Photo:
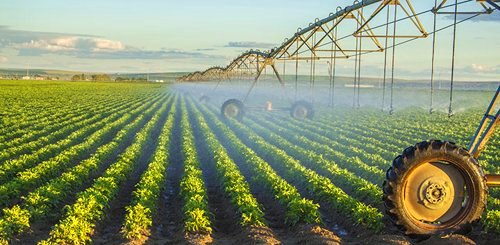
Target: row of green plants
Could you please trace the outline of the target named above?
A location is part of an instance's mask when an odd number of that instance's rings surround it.
[[[0,110],[3,114],[0,120],[0,142],[12,140],[9,138],[1,138],[7,133],[19,131],[15,136],[17,138],[29,132],[44,128],[36,126],[38,122],[45,121],[50,121],[54,123],[65,120],[77,115],[76,113],[89,111],[96,107],[104,106],[102,110],[106,110],[104,105],[118,103],[125,103],[139,99],[146,99],[157,96],[163,92],[150,86],[134,85],[98,84],[83,84],[70,83],[46,84],[40,81],[33,83],[24,81],[5,85],[4,81],[0,81],[0,108],[8,108],[8,110]]]
[[[111,201],[115,199],[121,184],[129,178],[131,174],[138,164],[139,158],[143,152],[145,146],[152,136],[153,129],[159,126],[161,119],[168,109],[165,103],[146,124],[134,137],[134,142],[126,148],[124,152],[120,154],[117,161],[112,164],[101,176],[94,181],[91,187],[77,194],[77,198],[75,203],[67,207],[64,215],[49,233],[50,237],[39,244],[83,244],[91,242],[91,238],[97,222],[104,218],[106,214],[105,212],[109,206]]]
[[[171,104],[168,117],[158,138],[157,146],[146,171],[142,174],[141,178],[132,194],[133,196],[131,202],[126,208],[125,220],[122,229],[122,233],[125,238],[132,241],[144,241],[151,233],[150,229],[153,223],[153,216],[156,214],[158,202],[162,191],[163,191],[166,178],[166,171],[169,161],[169,152],[174,123],[177,112],[177,95]]]
[[[84,139],[95,133],[99,129],[108,124],[124,116],[128,109],[124,107],[121,111],[108,115],[107,113],[95,115],[95,117],[98,121],[92,124],[88,124],[81,128],[71,133],[69,136],[54,143],[44,146],[31,154],[24,154],[15,159],[12,159],[2,163],[0,171],[0,184],[8,181],[20,171],[26,170],[39,164],[43,161],[50,160],[52,158],[60,158],[62,152],[66,151],[85,141]],[[79,125],[72,125],[71,127],[79,128]],[[134,105],[139,106],[140,104]]]
[[[382,190],[377,186],[349,171],[340,167],[334,162],[326,159],[316,152],[292,143],[279,135],[282,131],[281,127],[278,126],[265,120],[259,120],[258,116],[252,117],[254,122],[249,121],[245,121],[253,130],[270,143],[280,147],[293,157],[300,161],[304,166],[323,174],[329,178],[336,185],[340,187],[346,192],[358,200],[371,205],[378,207],[382,204]],[[287,122],[283,122],[283,127],[290,123]]]
[[[107,139],[110,138],[118,132],[120,128],[129,123],[133,118],[132,114],[128,113],[120,117],[118,115],[111,119],[109,124],[103,124],[100,129],[96,131],[84,141],[65,150],[52,159],[40,163],[33,167],[18,173],[16,177],[5,183],[0,186],[0,206],[7,204],[14,198],[29,190],[38,186],[58,175],[69,167],[76,165],[79,160],[95,152],[98,147],[108,141]],[[137,114],[141,112],[139,109],[134,112]]]
[[[323,128],[325,131],[332,132],[328,137],[331,137],[333,133],[341,133],[345,137],[352,139],[357,147],[362,149],[366,149],[369,153],[381,155],[385,160],[393,158],[394,152],[400,151],[399,147],[393,144],[393,142],[386,142],[384,137],[386,132],[379,132],[375,125],[371,124],[366,124],[356,123],[349,120],[342,120],[326,123],[327,119],[322,120],[323,118],[321,117],[316,121],[311,122],[312,125]],[[363,145],[364,142],[372,144],[367,147]],[[379,147],[384,144],[383,148]],[[382,135],[382,137],[378,137],[378,135]],[[371,146],[377,146],[375,148]]]
[[[302,197],[296,188],[285,180],[265,161],[255,152],[244,144],[231,129],[218,118],[214,113],[210,112],[207,108],[200,106],[200,110],[206,119],[209,126],[216,134],[220,140],[232,156],[236,159],[242,159],[239,167],[248,171],[252,177],[252,181],[258,185],[262,186],[268,191],[272,193],[274,197],[285,209],[285,223],[292,226],[299,224],[319,224],[322,222],[320,217],[319,204],[315,203],[311,200]]]
[[[58,213],[55,209],[61,206],[64,200],[70,197],[95,175],[99,169],[103,167],[118,150],[126,145],[128,141],[139,129],[145,122],[151,118],[153,113],[158,109],[160,102],[153,104],[147,104],[130,112],[133,115],[139,112],[144,113],[135,118],[134,121],[128,124],[116,134],[112,141],[99,147],[95,153],[90,158],[86,159],[79,164],[71,168],[60,176],[49,181],[45,184],[21,198],[23,201],[22,205],[15,205],[12,207],[3,209],[3,215],[0,219],[0,240],[7,241],[11,239],[16,235],[24,231],[28,230],[33,223],[48,217],[54,216]]]
[[[56,142],[37,148],[35,147],[31,153],[24,154],[12,159],[0,163],[0,184],[9,180],[18,172],[34,166],[41,162],[55,157],[63,151],[68,148],[82,142],[84,138],[89,136],[102,126],[119,118],[127,113],[131,109],[137,108],[143,104],[140,100],[130,105],[121,106],[120,109],[112,108],[110,112],[106,112],[93,116],[94,123],[89,123],[81,125],[79,123],[70,125],[73,131],[72,133]]]
[[[378,144],[371,142],[368,137],[361,137],[348,129],[342,130],[341,126],[334,129],[327,129],[321,125],[317,125],[298,122],[297,125],[306,130],[313,132],[319,132],[331,141],[336,142],[333,147],[347,155],[353,155],[358,157],[365,163],[371,166],[375,166],[384,172],[389,167],[389,163],[388,159],[393,158],[393,153],[381,148],[377,147]]]
[[[364,135],[370,137],[375,135],[377,139],[383,142],[383,145],[388,145],[392,151],[400,151],[408,146],[420,141],[429,139],[429,137],[458,142],[459,139],[464,139],[462,135],[466,132],[472,132],[472,125],[463,124],[464,116],[468,117],[469,113],[466,115],[459,114],[449,119],[446,115],[434,114],[431,116],[422,111],[411,111],[407,113],[399,113],[391,117],[387,117],[383,114],[369,113],[366,114],[365,120],[361,121],[359,117],[354,114],[346,113],[344,119],[346,125],[354,125],[353,130],[357,128],[363,128]],[[321,124],[334,119],[329,115],[319,119]],[[374,121],[380,123],[373,124]]]
[[[203,234],[210,235],[212,232],[208,202],[207,190],[205,185],[196,147],[194,136],[191,126],[189,116],[186,106],[186,102],[183,98],[181,101],[181,123],[182,153],[184,164],[184,173],[180,182],[180,194],[184,202],[183,208],[184,226],[185,233],[192,234]]]
[[[12,116],[2,120],[5,122],[0,126],[4,126],[0,130],[0,141],[7,142],[18,137],[21,137],[29,133],[46,129],[43,125],[50,125],[52,124],[70,120],[75,117],[85,114],[90,111],[98,113],[106,110],[106,105],[120,103],[120,100],[112,99],[110,98],[105,100],[101,99],[87,103],[83,105],[80,105],[76,108],[60,108],[64,106],[63,102],[57,103],[51,108],[46,108],[42,111],[32,111],[27,117],[23,117],[26,113],[26,107],[19,107],[17,110],[12,107],[11,112],[20,116]]]
[[[4,160],[11,156],[6,157],[5,154],[9,152],[5,150],[8,150],[23,144],[24,143],[31,142],[36,140],[41,142],[40,139],[45,141],[45,136],[49,135],[53,132],[61,129],[81,120],[86,120],[90,118],[94,115],[94,112],[90,112],[86,113],[81,113],[78,115],[69,115],[69,119],[65,120],[64,119],[56,122],[46,122],[39,121],[35,123],[41,128],[39,130],[35,129],[24,132],[21,136],[17,137],[8,137],[15,132],[9,132],[4,134],[2,138],[11,138],[1,142],[0,145],[0,159]]]
[[[189,104],[189,110],[192,114],[191,118],[197,123],[195,128],[201,131],[203,138],[203,142],[212,154],[215,162],[215,167],[220,183],[231,202],[236,208],[240,216],[240,225],[246,227],[252,226],[259,227],[267,225],[264,218],[264,213],[257,200],[252,194],[248,183],[233,160],[232,160],[224,147],[217,139],[215,135],[211,130],[196,106],[193,104],[192,100],[188,100]]]
[[[375,185],[379,185],[383,182],[385,170],[382,170],[380,167],[372,165],[371,159],[370,155],[358,148],[354,149],[347,141],[343,143],[336,140],[337,137],[332,139],[327,137],[328,135],[335,134],[321,128],[320,126],[313,129],[307,129],[308,122],[302,122],[299,120],[292,120],[288,118],[281,121],[280,125],[286,124],[286,127],[281,126],[280,129],[283,137],[286,137],[296,144],[306,147],[310,146],[311,144],[317,153],[328,159],[336,162],[342,167],[347,169],[368,180]],[[275,118],[269,121],[274,122]]]
[[[487,231],[492,231],[498,233],[500,233],[500,199],[496,198],[494,198],[490,196],[491,197],[488,197],[487,205],[487,209],[483,217],[485,225]]]
[[[56,108],[48,108],[42,112],[28,114],[27,118],[25,115],[27,109],[20,106],[11,110],[12,115],[2,120],[3,122],[0,126],[0,140],[4,141],[13,139],[13,138],[21,136],[25,133],[36,130],[44,129],[36,123],[48,124],[56,122],[60,122],[68,120],[76,116],[79,116],[85,113],[85,110],[72,111],[68,109],[62,110],[60,107],[58,111]],[[91,109],[95,107],[89,103],[87,109]],[[43,113],[47,113],[44,116]]]
[[[120,106],[120,108],[115,108],[111,107],[108,112],[101,114],[90,113],[79,117],[75,117],[74,120],[69,120],[69,122],[57,123],[50,126],[46,124],[48,134],[50,135],[37,137],[37,135],[34,131],[24,135],[29,138],[36,137],[36,140],[30,141],[23,144],[16,144],[20,142],[14,140],[9,143],[4,145],[11,145],[6,149],[0,152],[0,162],[15,158],[22,154],[30,154],[38,149],[45,147],[45,146],[55,144],[60,141],[70,137],[70,134],[83,128],[88,125],[91,125],[103,119],[103,117],[111,115],[117,111],[123,110],[132,105],[128,105]],[[16,139],[25,139],[23,137]]]
[[[310,169],[305,168],[300,162],[290,156],[284,151],[268,142],[244,125],[234,120],[229,120],[229,123],[235,132],[237,132],[242,140],[248,145],[255,149],[259,154],[268,158],[268,162],[272,162],[275,167],[281,169],[284,176],[299,185],[304,186],[318,199],[330,203],[335,209],[344,213],[356,223],[375,231],[381,231],[384,225],[382,220],[383,216],[378,209],[365,204],[351,197],[341,189],[333,184],[330,179],[320,175]]]
[[[336,142],[332,141],[320,134],[307,131],[293,123],[288,123],[286,127],[281,127],[280,135],[292,143],[307,149],[312,149],[319,155],[328,160],[335,162],[340,167],[350,171],[362,178],[367,180],[376,185],[382,183],[385,177],[385,172],[373,166],[371,166],[365,163],[357,156],[351,156],[349,152],[344,153],[336,149],[339,148],[335,146]]]
[[[70,133],[73,128],[71,126],[75,124],[83,125],[95,123],[92,120],[94,115],[105,111],[111,113],[133,105],[136,102],[142,102],[139,100],[136,101],[129,101],[124,103],[121,101],[101,105],[94,108],[85,108],[86,110],[80,113],[66,112],[70,118],[67,120],[62,119],[55,122],[51,121],[45,122],[38,121],[33,123],[38,127],[39,126],[41,130],[31,129],[26,132],[25,131],[21,137],[11,139],[11,140],[0,143],[0,162],[13,157],[15,155],[24,154],[48,144],[52,143],[65,137]]]
[[[322,128],[326,131],[331,132],[327,137],[331,138],[338,133],[340,135],[339,138],[344,139],[346,138],[351,140],[349,144],[353,144],[356,147],[369,153],[374,154],[381,156],[385,160],[392,160],[394,157],[394,152],[397,152],[401,150],[398,146],[395,145],[390,142],[385,141],[389,138],[384,138],[383,132],[378,132],[378,128],[370,127],[367,125],[358,125],[354,126],[350,121],[342,122],[335,122],[335,124],[326,124],[323,122],[315,121],[310,124]],[[373,137],[377,135],[382,135],[382,137]]]

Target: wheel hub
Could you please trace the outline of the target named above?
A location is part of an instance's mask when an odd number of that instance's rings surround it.
[[[454,217],[461,210],[465,195],[464,190],[465,180],[458,170],[453,166],[449,164],[438,162],[423,163],[415,168],[407,178],[404,196],[405,206],[406,211],[416,220],[426,223],[439,223],[446,222]]]
[[[231,117],[235,117],[238,113],[239,111],[237,107],[233,105],[229,105],[225,108],[225,112],[224,110],[226,116]]]
[[[419,193],[422,193],[420,198],[425,206],[428,208],[433,209],[441,208],[448,198],[447,193],[449,193],[450,189],[447,182],[441,179],[435,178],[431,178],[423,183],[420,188]]]
[[[301,106],[300,106],[296,108],[294,112],[295,117],[299,118],[303,118],[306,117],[307,113],[307,109],[305,107]]]

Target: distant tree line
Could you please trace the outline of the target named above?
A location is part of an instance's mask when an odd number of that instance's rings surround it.
[[[116,76],[115,81],[120,82],[147,82],[147,79],[142,77],[117,77]]]
[[[111,77],[109,75],[105,74],[94,74],[86,76],[85,74],[75,74],[77,75],[73,75],[71,79],[73,81],[88,81],[86,80],[93,81],[111,81]]]

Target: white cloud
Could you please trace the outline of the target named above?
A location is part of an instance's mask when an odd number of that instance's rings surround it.
[[[118,51],[125,50],[126,46],[121,42],[107,39],[99,38],[75,37],[57,37],[59,38],[33,40],[17,45],[18,48],[27,49],[35,49],[41,51],[48,51],[52,52],[63,51],[75,51],[82,50],[95,52],[108,51]]]
[[[94,51],[109,50],[125,50],[126,46],[119,41],[108,40],[108,39],[95,38],[90,40],[95,43],[95,46]]]
[[[484,65],[476,64],[472,64],[470,68],[471,68],[472,71],[477,72],[493,72],[497,70],[495,67],[492,67]]]
[[[20,48],[33,49],[45,50],[54,52],[59,51],[63,51],[74,50],[75,48],[75,42],[76,38],[55,38],[57,39],[43,40],[32,40],[29,42],[18,45]]]
[[[230,42],[224,47],[239,48],[271,48],[275,46],[275,44],[269,43],[258,42],[244,41],[243,42],[239,41],[233,41],[235,42]]]
[[[0,48],[10,48],[18,51],[17,56],[25,56],[33,57],[45,55],[56,55],[90,59],[132,59],[130,60],[145,59],[149,60],[156,59],[225,59],[226,57],[218,55],[212,55],[201,52],[206,50],[189,51],[164,49],[158,50],[147,50],[126,45],[120,41],[108,39],[96,36],[88,35],[65,33],[54,33],[36,32],[17,30],[11,30],[7,27],[0,25]]]
[[[8,58],[3,56],[0,56],[0,63],[6,63],[8,60]]]
[[[178,50],[144,50],[124,45],[123,42],[101,38],[87,37],[80,37],[73,36],[69,37],[57,37],[57,38],[33,40],[13,46],[19,50],[18,56],[38,56],[47,54],[51,54],[71,56],[80,58],[101,59],[171,59],[194,58],[223,58],[220,56],[212,55],[208,55],[201,52],[190,52]]]
[[[77,39],[76,37],[60,37],[62,38],[57,38],[52,40],[52,42],[53,44],[58,46],[71,48],[75,46],[75,43]]]

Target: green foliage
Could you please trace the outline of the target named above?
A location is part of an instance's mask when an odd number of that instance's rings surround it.
[[[486,213],[486,217],[485,222],[486,226],[486,230],[492,232],[500,233],[500,210],[487,210]]]
[[[271,122],[271,120],[262,120],[257,117],[251,117],[256,122],[247,121],[246,123],[251,127],[261,136],[270,142],[280,146],[280,148],[297,158],[304,166],[326,173],[333,183],[343,188],[352,190],[353,196],[357,199],[373,205],[382,205],[382,190],[376,185],[358,176],[357,173],[350,172],[349,170],[341,168],[335,161],[325,159],[325,157],[313,150],[308,149],[312,143],[304,140],[298,142],[292,139],[290,141],[286,139],[294,138],[294,133],[302,129],[293,127],[291,122],[286,125],[291,125],[289,129]],[[280,132],[280,135],[273,132]]]
[[[350,196],[341,189],[333,184],[331,180],[305,167],[298,161],[290,156],[284,151],[276,146],[271,144],[251,130],[247,127],[236,121],[232,120],[230,123],[234,130],[239,133],[241,139],[254,148],[261,155],[266,156],[269,162],[273,163],[276,167],[282,169],[283,174],[290,180],[298,184],[304,184],[316,197],[329,203],[337,209],[342,211],[354,221],[366,227],[375,231],[381,231],[384,226],[382,221],[383,215],[378,209],[369,206],[356,200]]]
[[[194,205],[187,208],[186,209],[184,213],[185,223],[185,232],[198,233],[205,233],[209,234],[212,232],[211,223],[208,217],[209,215],[205,208],[204,210],[203,205],[199,206],[201,207],[195,207]],[[197,196],[200,197],[202,196]]]
[[[150,228],[152,224],[152,212],[150,208],[145,207],[140,203],[138,203],[133,206],[127,206],[126,209],[127,212],[125,218],[125,222],[122,230],[126,239],[133,240],[139,240],[150,235]]]
[[[1,210],[3,211],[4,218],[0,220],[0,242],[3,240],[7,241],[7,239],[16,233],[25,230],[31,226],[29,225],[30,219],[30,215],[28,211],[21,209],[17,204],[11,208]]]
[[[129,177],[135,166],[144,146],[152,131],[158,122],[161,116],[166,110],[166,106],[163,106],[140,131],[135,136],[134,142],[120,155],[119,159],[106,170],[102,176],[95,180],[92,186],[79,194],[76,203],[70,206],[63,219],[58,222],[50,233],[50,238],[44,241],[50,243],[89,243],[91,240],[91,236],[95,227],[96,222],[102,219],[110,201],[114,199],[118,190],[119,185]]]
[[[215,134],[210,129],[208,125],[199,111],[193,104],[191,100],[189,100],[190,104],[189,110],[195,115],[193,117],[197,123],[196,128],[200,128],[205,143],[213,154],[213,157],[215,161],[215,167],[219,176],[220,181],[226,193],[230,198],[233,205],[235,205],[241,216],[240,223],[243,226],[265,226],[264,213],[254,196],[250,192],[249,184],[245,180],[234,161],[229,156],[226,150],[216,138]]]
[[[212,127],[221,137],[222,141],[228,142],[228,150],[239,153],[243,160],[243,164],[247,165],[252,173],[254,181],[263,185],[268,190],[272,192],[275,197],[286,209],[286,222],[290,224],[304,223],[307,224],[317,224],[321,222],[319,211],[319,205],[312,205],[313,201],[299,201],[303,199],[296,188],[290,184],[276,173],[269,164],[265,161],[251,149],[244,144],[236,135],[233,131],[232,131],[204,107],[200,106],[203,115],[208,118],[208,122]]]
[[[285,222],[292,226],[300,224],[321,224],[318,201],[337,211],[352,223],[378,232],[383,229],[380,185],[392,160],[402,149],[419,141],[434,138],[453,141],[465,146],[476,125],[470,121],[478,121],[484,110],[467,110],[451,118],[439,113],[428,115],[417,109],[399,113],[392,118],[372,109],[348,110],[337,107],[335,113],[325,113],[312,120],[302,121],[275,114],[253,112],[241,123],[235,121],[223,122],[216,115],[219,109],[196,104],[191,98],[181,98],[181,104],[170,92],[165,103],[165,93],[149,86],[124,84],[120,86],[101,83],[66,83],[25,82],[25,84],[12,83],[0,88],[0,206],[2,210],[0,220],[0,244],[5,244],[30,229],[31,224],[49,218],[59,220],[47,240],[40,243],[89,243],[97,223],[104,218],[120,187],[135,169],[145,145],[151,144],[152,137],[158,137],[158,143],[134,191],[122,225],[122,235],[133,243],[141,243],[151,235],[152,221],[157,211],[170,157],[169,145],[177,115],[181,115],[182,159],[184,163],[184,174],[181,180],[182,209],[185,233],[213,233],[206,186],[199,160],[199,154],[207,154],[213,161],[217,180],[222,190],[237,212],[241,227],[266,226],[265,211],[254,196],[249,183],[261,187],[279,202],[285,210]],[[499,190],[490,189],[487,209],[483,221],[488,232],[500,232]],[[500,173],[499,139],[494,136],[479,160],[487,173]],[[206,145],[207,152],[196,152],[199,143]],[[66,200],[75,201],[63,209]],[[158,125],[163,118],[167,118],[164,125]],[[312,199],[305,199],[298,189]],[[195,132],[203,136],[194,139]]]
[[[183,207],[184,217],[184,231],[188,233],[195,233],[210,234],[212,231],[208,208],[208,200],[206,187],[202,176],[202,172],[200,168],[200,164],[197,157],[197,153],[194,136],[191,127],[185,101],[181,100],[181,135],[183,140],[182,145],[182,153],[184,161],[184,174],[180,183],[180,194],[185,202]]]
[[[111,81],[111,79],[109,75],[105,74],[94,74],[90,75],[80,74],[75,74],[77,75],[73,75],[71,79],[73,81],[83,81],[87,80],[94,81]]]
[[[122,229],[122,233],[126,239],[139,241],[149,236],[152,223],[153,216],[156,210],[159,197],[164,185],[167,165],[169,158],[169,152],[170,138],[177,109],[176,108],[177,103],[173,102],[167,119],[159,136],[157,147],[148,168],[143,174],[133,193],[132,204],[126,207],[127,212]],[[177,101],[176,97],[173,101]]]

